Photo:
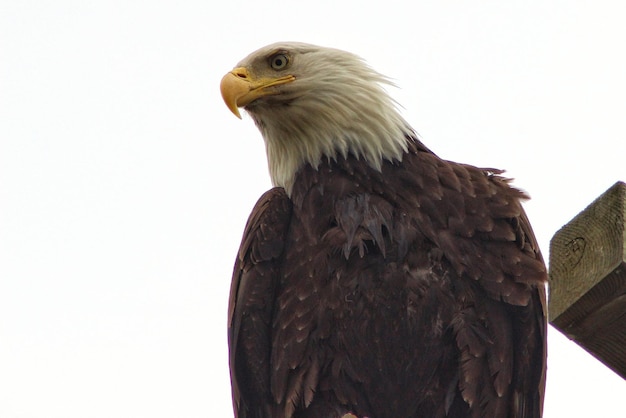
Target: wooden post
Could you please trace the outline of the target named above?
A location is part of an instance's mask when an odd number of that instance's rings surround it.
[[[549,309],[550,323],[614,371],[626,379],[626,186],[624,182],[618,182],[609,189],[555,234],[550,242],[550,286]]]

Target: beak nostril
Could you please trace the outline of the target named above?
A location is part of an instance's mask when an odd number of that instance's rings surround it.
[[[235,73],[236,76],[240,78],[245,78],[243,79],[247,78],[247,74],[246,74],[242,72],[239,72]]]

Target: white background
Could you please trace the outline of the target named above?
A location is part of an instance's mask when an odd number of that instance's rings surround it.
[[[430,148],[446,159],[503,168],[534,198],[526,207],[547,260],[550,236],[617,180],[626,180],[626,13],[619,1],[471,1],[385,2],[343,1],[287,2],[272,1],[5,1],[0,6],[0,418],[180,417],[232,417],[227,366],[226,307],[232,265],[246,218],[259,195],[270,187],[262,141],[250,118],[236,119],[222,103],[218,85],[223,74],[254,49],[279,40],[296,40],[347,49],[364,57],[375,68],[394,79],[400,88],[389,91],[404,106],[404,114]],[[551,328],[545,417],[624,417],[626,382]]]

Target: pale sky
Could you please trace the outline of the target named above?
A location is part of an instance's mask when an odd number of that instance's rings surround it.
[[[427,146],[444,158],[482,166],[504,168],[534,199],[525,206],[547,261],[550,236],[616,181],[626,179],[626,8],[622,2],[572,1],[335,1],[297,2],[261,1],[5,1],[0,8],[0,418],[232,417],[226,343],[226,307],[233,262],[247,217],[257,198],[270,187],[262,139],[248,116],[240,121],[225,108],[218,90],[222,75],[256,48],[280,40],[301,41],[346,49],[361,55],[376,69],[394,79],[399,88],[389,90]],[[545,417],[624,417],[626,382],[555,330],[550,330]]]

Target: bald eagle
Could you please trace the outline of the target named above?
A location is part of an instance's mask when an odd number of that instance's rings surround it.
[[[441,159],[423,144],[382,87],[390,82],[353,54],[330,48],[291,42],[270,45],[250,54],[221,79],[221,93],[229,109],[240,118],[239,108],[245,109],[261,132],[265,142],[270,174],[274,187],[261,197],[249,217],[235,265],[230,294],[228,333],[233,404],[237,418],[331,418],[349,416],[376,418],[443,417],[541,417],[546,365],[545,265],[521,202],[528,196],[509,185],[501,170],[485,169]]]

